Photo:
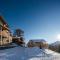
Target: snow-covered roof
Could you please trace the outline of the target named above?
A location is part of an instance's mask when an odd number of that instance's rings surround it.
[[[47,42],[43,39],[33,39],[29,41],[38,42]]]

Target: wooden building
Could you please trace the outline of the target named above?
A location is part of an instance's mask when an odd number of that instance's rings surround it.
[[[30,40],[27,45],[29,47],[35,47],[44,48],[48,48],[48,43],[43,39],[32,39],[34,40]]]
[[[1,15],[0,17],[0,45],[4,45],[8,44],[12,42],[12,37],[11,33],[9,29],[9,25],[5,22],[3,17]]]
[[[21,37],[16,37],[14,35],[12,39],[13,43],[17,43],[16,44],[21,46],[25,46],[25,43],[23,38]]]

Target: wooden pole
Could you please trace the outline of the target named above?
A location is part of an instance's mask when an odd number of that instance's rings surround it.
[[[1,28],[1,46],[2,44],[2,26]]]
[[[9,32],[8,33],[9,42],[10,44],[10,39]]]

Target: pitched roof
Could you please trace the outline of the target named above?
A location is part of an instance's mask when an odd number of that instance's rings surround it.
[[[3,29],[6,29],[10,31],[9,29],[9,25],[7,23],[4,19],[3,16],[0,16],[0,21],[4,24],[2,25]],[[5,25],[7,26],[4,26]]]
[[[8,26],[7,22],[6,22],[2,16],[0,16],[0,20],[5,24]]]
[[[38,42],[47,42],[43,39],[33,39],[29,41]]]

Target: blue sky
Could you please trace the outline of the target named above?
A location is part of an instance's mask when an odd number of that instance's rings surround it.
[[[60,34],[60,1],[58,0],[1,0],[0,3],[0,15],[2,15],[8,23],[9,24],[12,31],[17,28],[21,28],[23,31],[24,29],[25,35],[26,42],[27,41],[31,39],[39,39],[43,38],[44,39],[50,43],[51,42],[53,42],[57,40],[56,38],[57,34]]]

